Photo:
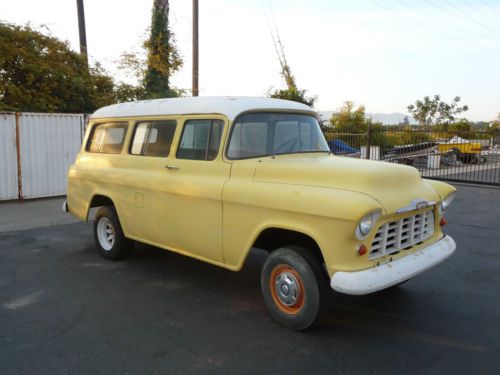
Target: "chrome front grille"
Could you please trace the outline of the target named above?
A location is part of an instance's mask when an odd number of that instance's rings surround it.
[[[396,253],[402,250],[406,250],[430,237],[434,234],[434,211],[430,209],[421,213],[385,223],[379,227],[372,242],[369,255],[369,259],[377,258],[382,256]]]

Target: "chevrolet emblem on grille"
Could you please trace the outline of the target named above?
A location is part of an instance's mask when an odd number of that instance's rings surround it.
[[[397,210],[396,213],[402,213],[411,211],[424,209],[435,204],[435,202],[428,201],[424,199],[420,198],[419,198],[412,200],[408,206],[402,207]]]
[[[420,210],[421,209],[427,208],[428,207],[428,203],[426,202],[420,202],[416,204],[416,208]]]

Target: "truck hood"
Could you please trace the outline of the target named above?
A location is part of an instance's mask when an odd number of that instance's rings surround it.
[[[302,185],[347,190],[369,195],[379,202],[383,207],[387,214],[391,214],[402,208],[410,205],[413,200],[422,199],[431,202],[438,202],[440,197],[430,184],[421,178],[416,168],[390,163],[328,155],[322,156],[306,156],[302,155],[285,155],[260,159],[256,168],[253,181]]]

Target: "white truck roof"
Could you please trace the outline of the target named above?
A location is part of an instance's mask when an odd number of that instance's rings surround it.
[[[247,111],[257,111],[261,110],[266,111],[296,111],[307,112],[311,114],[315,114],[314,110],[310,107],[306,105],[292,101],[259,97],[231,97],[187,97],[158,99],[130,102],[115,104],[98,109],[91,117],[92,119],[101,118],[131,117],[146,116],[169,115],[204,114],[220,114],[225,115],[231,122],[240,114]]]

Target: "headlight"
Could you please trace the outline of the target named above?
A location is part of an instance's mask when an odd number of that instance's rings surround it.
[[[372,215],[366,216],[368,217],[363,218],[359,224],[359,228],[360,232],[363,236],[366,236],[371,230],[373,226],[373,220]]]
[[[361,219],[357,227],[356,232],[356,237],[361,240],[367,237],[368,234],[370,233],[374,226],[380,216],[380,211],[376,211],[366,215],[366,216]]]
[[[441,212],[444,213],[444,212],[448,207],[451,203],[455,197],[455,192],[453,192],[451,193],[441,201]]]

